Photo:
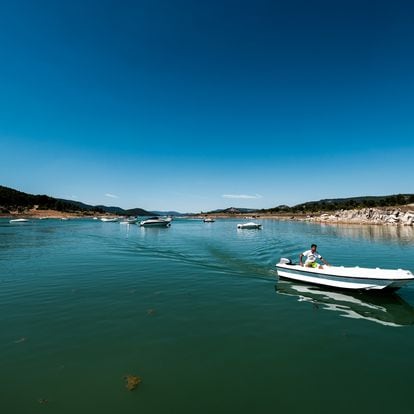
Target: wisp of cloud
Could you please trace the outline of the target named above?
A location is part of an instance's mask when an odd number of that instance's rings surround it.
[[[106,193],[105,196],[107,197],[116,199],[119,198],[118,196],[110,193]]]
[[[242,194],[224,194],[223,193],[222,198],[235,199],[259,199],[263,197],[259,194],[252,195]]]

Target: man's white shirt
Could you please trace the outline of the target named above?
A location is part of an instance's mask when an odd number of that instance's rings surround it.
[[[303,251],[303,256],[307,257],[305,263],[312,263],[316,261],[316,259],[320,259],[323,257],[315,251],[315,252],[310,251],[312,250],[308,250],[304,252]]]

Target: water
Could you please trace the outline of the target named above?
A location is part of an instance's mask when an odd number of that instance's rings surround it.
[[[315,413],[386,412],[412,413],[414,400],[411,381],[414,370],[414,286],[407,286],[394,295],[348,294],[287,282],[277,282],[274,265],[280,256],[296,257],[313,242],[318,243],[320,252],[333,264],[414,269],[414,233],[412,228],[339,226],[265,220],[261,231],[236,230],[236,220],[221,220],[210,224],[188,220],[176,220],[169,229],[152,229],[86,220],[46,220],[12,225],[1,219],[0,224],[0,337],[1,409],[3,413],[174,413],[238,413],[297,412],[304,410]],[[125,388],[123,377],[128,374],[139,375],[144,380],[137,390],[130,392]]]

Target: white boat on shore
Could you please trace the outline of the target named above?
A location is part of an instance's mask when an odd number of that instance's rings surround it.
[[[30,221],[27,219],[21,218],[19,219],[12,219],[8,222],[11,223],[25,223]]]
[[[118,218],[102,217],[100,220],[103,222],[117,222],[118,220]]]
[[[141,221],[140,224],[141,227],[169,227],[171,224],[172,218],[168,217],[167,218],[155,217],[151,217],[151,218]]]
[[[308,283],[343,289],[375,290],[390,289],[395,290],[414,280],[414,276],[409,270],[396,269],[398,270],[388,269],[338,266],[323,266],[323,268],[316,268],[306,267],[291,263],[289,259],[282,258],[276,266],[279,277]]]
[[[251,222],[247,222],[249,223],[243,223],[237,224],[237,228],[240,229],[261,229],[262,225],[262,224]]]

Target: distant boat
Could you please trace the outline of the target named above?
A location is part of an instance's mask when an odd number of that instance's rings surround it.
[[[119,223],[122,224],[136,224],[137,220],[137,218],[127,218],[123,220]]]
[[[67,221],[70,219],[66,217],[62,217],[61,220],[63,221]]]
[[[215,219],[211,218],[205,218],[204,217],[203,222],[208,223],[216,222],[215,221]]]
[[[141,221],[140,224],[141,227],[169,227],[171,224],[172,218],[150,217],[149,219]]]
[[[18,219],[12,219],[8,222],[13,223],[22,223],[29,222],[29,220],[27,219],[22,218]]]
[[[112,218],[106,217],[102,217],[100,220],[103,222],[117,222],[118,220],[118,218]]]
[[[237,228],[240,229],[261,229],[262,224],[251,222],[247,223],[245,223],[237,224]]]
[[[93,220],[98,220],[98,217],[93,217]]]
[[[298,264],[294,264],[288,259],[282,257],[276,266],[279,277],[293,280],[336,288],[368,290],[375,290],[390,289],[395,290],[400,288],[409,282],[414,280],[414,276],[410,271],[399,269],[395,270],[389,269],[353,267],[335,266],[327,266],[325,265],[321,268],[315,268],[302,266]]]

